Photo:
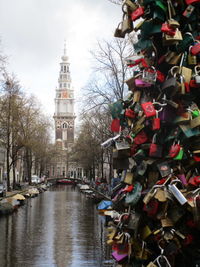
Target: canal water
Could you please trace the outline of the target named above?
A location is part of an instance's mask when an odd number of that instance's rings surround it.
[[[115,266],[111,258],[109,249],[106,245],[105,233],[103,217],[98,215],[95,204],[77,189],[74,189],[70,186],[61,185],[52,187],[47,191],[35,198],[26,200],[26,204],[13,214],[5,217],[0,217],[0,267],[92,267]]]

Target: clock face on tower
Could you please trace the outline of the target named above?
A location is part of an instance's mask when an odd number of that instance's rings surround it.
[[[62,98],[68,98],[68,94],[67,91],[63,91],[65,92],[62,92]]]

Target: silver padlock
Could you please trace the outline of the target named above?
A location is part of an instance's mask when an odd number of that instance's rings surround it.
[[[183,184],[182,183],[179,179],[176,179],[172,181],[168,186],[169,192],[173,194],[173,195],[178,201],[181,205],[185,205],[183,204],[187,203],[187,200],[180,190],[176,187],[175,183],[179,183]]]
[[[142,73],[142,80],[146,82],[151,84],[155,84],[157,77],[157,72],[155,68],[154,67],[150,67],[145,69],[144,69]]]
[[[194,74],[195,81],[197,85],[200,85],[200,66],[196,65],[198,66],[195,66],[194,70],[195,72],[195,76]]]
[[[121,135],[119,134],[115,136],[108,139],[102,143],[101,144],[102,149],[103,148],[107,148],[111,146]]]

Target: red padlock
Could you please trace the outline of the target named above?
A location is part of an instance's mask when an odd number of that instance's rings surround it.
[[[126,109],[125,114],[126,117],[131,118],[135,118],[136,115],[134,111],[130,109]]]
[[[199,88],[200,86],[200,84],[199,86],[193,78],[191,81],[190,79],[189,87],[192,88]]]
[[[192,55],[196,55],[200,53],[200,43],[196,43],[195,45],[191,47],[190,52]]]
[[[148,141],[148,137],[146,133],[144,132],[146,131],[140,131],[136,136],[134,139],[134,143],[138,145],[140,145],[147,142]]]
[[[161,72],[159,70],[155,71],[157,72],[157,80],[162,83],[163,82],[165,81],[165,75]]]
[[[161,30],[162,32],[168,34],[166,35],[174,36],[176,33],[176,29],[171,28],[169,24],[167,23],[163,23],[161,27]]]
[[[152,139],[152,142],[149,149],[149,156],[151,157],[160,158],[162,157],[162,153],[163,149],[162,146],[155,143],[156,139],[156,135],[155,133]]]
[[[156,108],[155,110],[154,106],[152,102],[144,102],[146,103],[142,103],[141,106],[147,118],[148,117],[156,116]]]
[[[158,113],[156,110],[156,118],[153,119],[152,124],[152,130],[159,130],[161,125],[161,121],[159,117],[158,118]]]
[[[200,0],[185,0],[187,5],[189,5],[195,3],[200,3]]]
[[[170,148],[169,152],[169,156],[172,158],[176,157],[180,151],[181,147],[181,144],[180,146],[179,141],[176,145],[174,142]]]
[[[198,176],[194,176],[190,178],[188,184],[195,186],[199,185],[200,181],[200,176],[196,175]]]
[[[120,124],[120,120],[118,119],[113,119],[111,125],[111,131],[114,132],[119,133],[121,128]]]
[[[138,7],[135,11],[133,11],[131,15],[131,19],[134,21],[138,19],[139,18],[144,15],[144,7],[140,7],[142,6]]]
[[[200,162],[200,156],[194,155],[193,158],[196,162]]]

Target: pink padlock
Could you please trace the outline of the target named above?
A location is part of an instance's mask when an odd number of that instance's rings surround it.
[[[141,88],[146,87],[150,87],[153,85],[149,83],[144,81],[141,79],[135,79],[135,83],[136,87],[141,87]]]

